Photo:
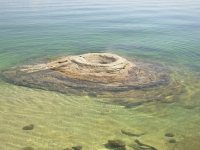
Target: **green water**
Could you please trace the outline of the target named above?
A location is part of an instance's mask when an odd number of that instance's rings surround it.
[[[161,64],[172,72],[170,74],[173,82],[176,82],[177,87],[173,87],[176,91],[176,95],[168,94],[175,90],[167,88],[163,94],[163,90],[153,91],[152,95],[164,97],[166,101],[154,101],[129,108],[108,98],[99,97],[81,96],[70,94],[63,94],[55,92],[28,88],[10,84],[0,79],[0,149],[5,150],[18,150],[27,147],[31,147],[37,150],[61,150],[79,145],[88,150],[106,150],[105,144],[111,139],[120,139],[125,141],[127,145],[131,144],[136,138],[144,143],[152,146],[160,150],[178,150],[189,149],[198,150],[199,146],[186,141],[191,138],[194,142],[199,140],[200,130],[200,38],[200,3],[197,1],[190,2],[177,0],[171,1],[163,0],[143,1],[103,1],[90,0],[85,1],[75,0],[64,1],[42,0],[27,1],[23,0],[16,1],[12,0],[8,1],[2,0],[0,7],[0,71],[10,67],[32,61],[36,59],[52,58],[57,56],[79,54],[91,52],[107,52],[117,54],[123,57],[145,62],[149,62]],[[137,137],[128,136],[121,133],[121,129],[145,131],[147,134]],[[22,127],[30,124],[34,124],[34,129],[29,131],[22,130]],[[176,135],[172,138],[164,136],[169,132]],[[169,143],[169,139],[175,139],[177,143]],[[140,100],[140,97],[132,97],[133,100]],[[128,150],[133,148],[126,146]],[[184,142],[187,146],[182,146]]]

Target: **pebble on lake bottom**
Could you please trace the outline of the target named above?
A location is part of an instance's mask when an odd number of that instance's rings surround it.
[[[33,126],[35,125],[31,124],[27,126],[25,126],[21,129],[26,130],[31,130],[35,127]]]
[[[170,138],[169,143],[176,143],[176,140],[175,139],[171,139]]]
[[[174,137],[174,134],[172,133],[166,133],[165,136],[170,137]]]
[[[118,147],[125,147],[125,142],[124,142],[121,140],[108,140],[108,144],[112,146],[117,148]]]
[[[81,150],[82,148],[82,146],[76,146],[71,148],[74,150]]]

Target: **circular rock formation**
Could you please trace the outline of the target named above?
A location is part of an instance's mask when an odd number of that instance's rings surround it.
[[[71,78],[75,79],[88,81],[98,83],[96,82],[102,83],[109,84],[109,86],[118,86],[123,84],[126,80],[130,78],[131,74],[129,73],[135,66],[135,65],[123,58],[113,54],[105,53],[88,53],[90,54],[86,54],[77,56],[71,56],[65,57],[51,63],[47,64],[48,68],[55,71],[59,72],[68,77]]]
[[[87,91],[95,90],[98,91],[120,91],[145,88],[168,83],[169,79],[168,76],[158,71],[158,67],[138,64],[135,64],[117,55],[108,53],[89,53],[85,54],[76,56],[69,56],[63,57],[51,62],[45,64],[29,65],[25,65],[8,70],[3,73],[4,77],[15,84],[33,87],[53,90],[63,92],[67,91],[69,88],[74,89],[81,89]]]
[[[114,90],[126,90],[130,89],[137,88],[147,87],[160,84],[164,84],[169,81],[164,74],[160,72],[156,72],[151,68],[144,68],[133,63],[117,55],[108,53],[91,53],[75,56],[67,56],[47,64],[47,66],[50,70],[54,70],[71,79],[77,80],[72,82],[78,84],[73,84],[73,88],[85,87],[88,89],[109,90],[113,91]]]

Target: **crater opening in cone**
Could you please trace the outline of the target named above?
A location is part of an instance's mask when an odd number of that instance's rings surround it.
[[[106,55],[97,54],[93,54],[91,57],[90,55],[83,57],[85,56],[79,56],[82,57],[86,60],[86,62],[90,63],[99,64],[109,64],[114,62],[118,59],[117,58]]]

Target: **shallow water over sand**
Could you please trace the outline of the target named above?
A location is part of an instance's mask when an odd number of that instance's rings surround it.
[[[86,149],[106,149],[104,146],[109,139],[123,139],[128,144],[132,144],[134,139],[138,139],[158,149],[167,149],[175,147],[176,144],[167,143],[171,138],[165,137],[165,133],[173,133],[177,142],[181,142],[184,138],[197,135],[200,132],[199,121],[200,104],[198,100],[200,85],[199,80],[195,79],[195,75],[190,72],[185,71],[180,75],[179,71],[183,70],[183,68],[179,68],[174,74],[174,80],[179,81],[184,88],[183,93],[179,92],[180,95],[168,97],[167,96],[165,102],[157,100],[141,104],[131,105],[131,107],[127,107],[126,97],[112,99],[100,97],[82,96],[78,96],[71,94],[64,94],[48,91],[23,87],[14,85],[1,81],[0,94],[1,104],[0,108],[1,114],[1,141],[2,149],[19,149],[23,147],[30,146],[36,149],[61,149],[78,145],[82,145]],[[128,136],[121,133],[121,129],[126,129],[131,130],[135,129],[147,132],[147,134],[137,137]],[[22,130],[22,127],[30,124],[34,124],[34,129],[29,131]],[[138,97],[132,97],[133,102]],[[153,91],[159,94],[164,94],[157,91]]]
[[[79,145],[83,146],[83,149],[96,150],[104,150],[108,149],[105,145],[109,140],[116,139],[120,139],[125,141],[127,150],[132,150],[133,148],[129,146],[136,139],[145,144],[152,146],[157,149],[168,150],[177,150],[185,148],[197,150],[200,131],[200,60],[199,27],[200,17],[196,14],[199,14],[200,6],[198,2],[162,1],[155,1],[149,2],[143,1],[125,2],[109,1],[89,1],[85,2],[77,1],[71,1],[67,2],[60,0],[56,2],[50,1],[22,1],[18,2],[12,1],[3,1],[0,7],[0,29],[0,46],[0,71],[8,68],[38,59],[52,59],[59,56],[81,54],[91,52],[107,52],[116,54],[123,57],[129,57],[138,61],[157,63],[162,65],[169,69],[172,80],[176,85],[169,88],[165,88],[146,91],[146,95],[142,95],[139,90],[135,92],[131,98],[126,95],[113,97],[117,93],[113,93],[112,97],[99,95],[64,94],[56,92],[19,86],[8,83],[0,79],[0,149],[6,150],[18,150],[27,147],[43,150],[61,150]],[[121,132],[122,129],[130,131],[134,130],[147,133],[140,136],[129,136]],[[34,128],[31,130],[23,130],[22,128],[34,123]],[[175,137],[168,137],[164,135],[167,133],[173,133]],[[151,101],[146,103],[138,103],[144,99],[146,100],[151,99]],[[139,101],[132,106],[128,101]],[[170,139],[175,139],[176,143],[169,143]]]

